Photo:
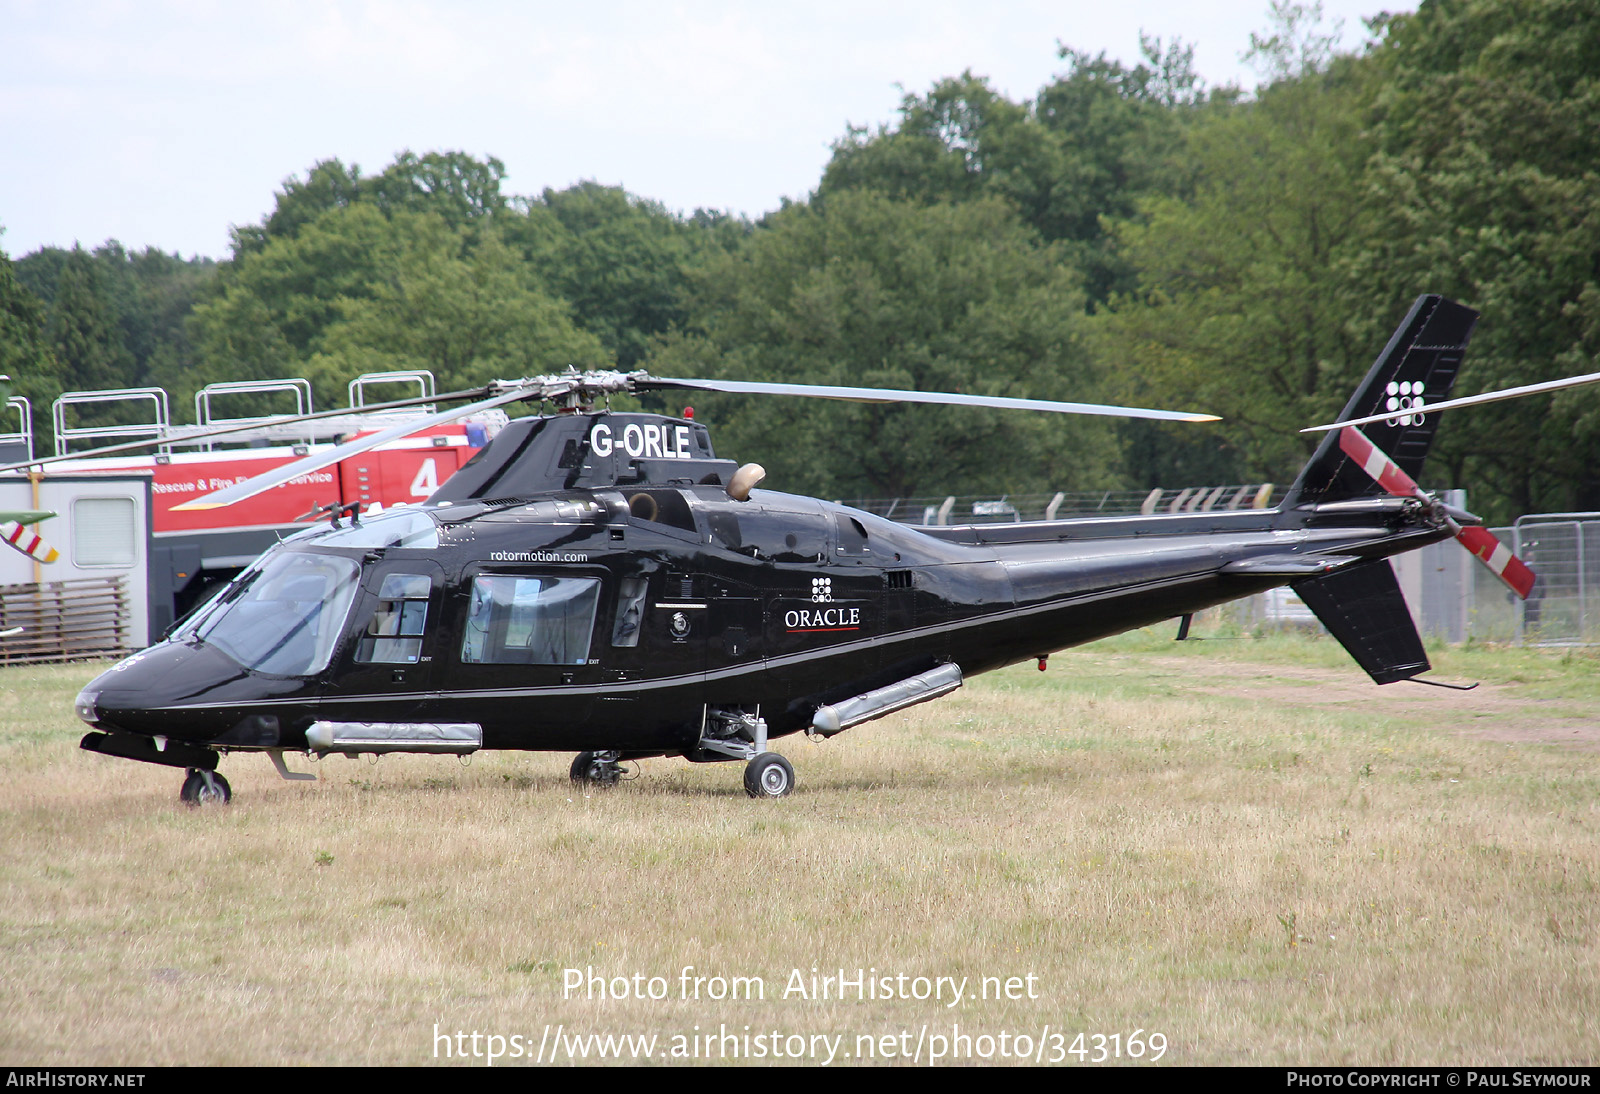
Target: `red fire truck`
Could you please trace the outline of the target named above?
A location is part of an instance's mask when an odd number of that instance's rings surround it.
[[[150,475],[150,540],[147,552],[150,641],[156,638],[219,583],[230,579],[278,538],[324,518],[315,511],[331,504],[359,503],[365,512],[421,501],[482,447],[507,420],[500,410],[433,427],[288,482],[229,508],[175,513],[171,506],[270,470],[322,447],[433,412],[431,404],[407,410],[360,413],[374,387],[403,384],[425,399],[435,393],[431,372],[366,373],[349,384],[349,414],[309,422],[292,420],[312,411],[310,385],[303,378],[211,384],[196,394],[195,426],[173,424],[166,391],[150,388],[66,393],[52,406],[56,454],[64,457],[75,447],[112,444],[142,438],[152,441],[151,454],[66,459],[49,467],[50,476],[142,472]],[[294,400],[294,414],[225,416],[216,407],[244,400]],[[31,434],[25,423],[21,433],[2,438],[33,456]],[[243,425],[242,431],[204,441],[197,436],[205,430]],[[73,424],[91,406],[90,415],[126,424]]]

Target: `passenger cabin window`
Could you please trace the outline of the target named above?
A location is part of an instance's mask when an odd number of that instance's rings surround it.
[[[861,556],[870,553],[869,538],[866,528],[859,519],[845,514],[836,514],[836,522],[838,541],[837,553],[846,556]]]
[[[549,576],[526,577],[485,575],[475,578],[462,652],[463,663],[577,665],[586,663],[600,590],[599,579]]]
[[[624,578],[619,584],[618,603],[611,642],[614,647],[637,647],[643,618],[648,586],[646,577]]]
[[[808,564],[823,562],[826,558],[826,523],[811,514],[766,511],[760,518],[743,522],[746,547],[752,548],[756,556],[781,563]]]
[[[390,573],[385,575],[379,592],[380,600],[357,648],[355,661],[365,663],[396,663],[415,664],[419,660],[426,623],[431,585],[430,576],[423,574]]]

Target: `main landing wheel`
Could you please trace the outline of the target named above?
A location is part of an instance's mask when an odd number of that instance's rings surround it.
[[[616,785],[622,774],[622,766],[615,751],[586,751],[577,755],[570,768],[570,778],[574,783],[594,785],[600,787],[611,787]]]
[[[227,780],[219,773],[195,769],[190,769],[182,785],[180,796],[181,800],[192,807],[211,805],[227,805],[231,800],[231,788]]]
[[[744,784],[747,794],[754,798],[776,798],[787,796],[795,786],[795,775],[791,764],[781,755],[770,751],[759,754],[748,762],[744,775]]]

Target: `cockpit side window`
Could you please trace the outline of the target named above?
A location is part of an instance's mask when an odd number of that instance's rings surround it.
[[[577,665],[586,664],[600,590],[599,579],[561,576],[539,576],[479,575],[474,581],[462,653],[463,663]]]
[[[432,584],[427,574],[389,573],[384,576],[379,593],[380,599],[355,652],[355,661],[363,663],[393,663],[414,664],[419,661],[426,624]]]

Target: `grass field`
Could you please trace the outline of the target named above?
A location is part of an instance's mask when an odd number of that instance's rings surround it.
[[[454,758],[327,759],[318,783],[283,783],[259,755],[225,759],[234,805],[193,811],[176,802],[182,772],[81,753],[70,701],[95,667],[16,668],[0,673],[0,840],[0,1064],[415,1064],[493,1048],[550,1058],[552,1035],[656,1034],[653,1055],[730,1053],[686,1038],[727,1031],[768,1048],[843,1061],[933,1049],[1021,1049],[1074,1063],[1165,1042],[1162,1064],[1594,1063],[1600,1056],[1600,661],[1588,654],[1479,648],[1434,651],[1437,677],[1485,682],[1476,692],[1371,685],[1332,641],[1289,637],[1172,643],[1167,628],[1056,655],[1043,675],[1029,665],[975,680],[955,695],[823,742],[779,741],[799,773],[799,790],[781,802],[747,800],[737,766],[646,761],[641,779],[608,792],[576,792],[565,777],[570,755],[484,754],[463,768]],[[811,972],[966,979],[964,1000],[803,998],[783,990]],[[610,977],[661,977],[661,1000],[564,997],[567,968]],[[685,965],[698,977],[761,978],[765,999],[683,999]],[[1011,998],[978,999],[983,977],[1015,978]]]

